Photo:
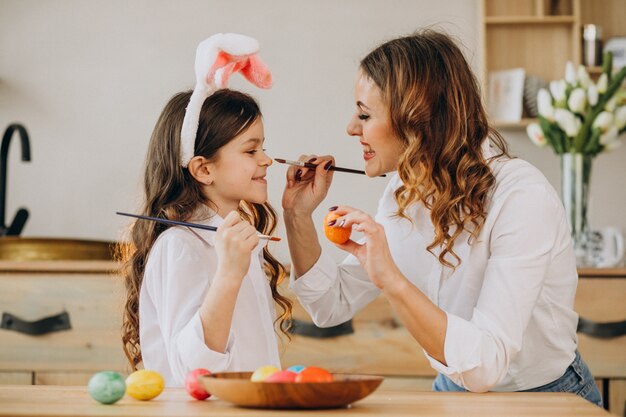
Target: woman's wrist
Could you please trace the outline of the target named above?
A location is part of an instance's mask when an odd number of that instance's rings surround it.
[[[399,270],[390,271],[388,276],[381,280],[384,284],[381,290],[388,298],[396,298],[406,294],[408,286],[410,283]]]
[[[312,216],[312,211],[311,211],[292,208],[288,209],[283,209],[283,216],[286,222],[289,218],[290,220],[306,218],[311,218]]]

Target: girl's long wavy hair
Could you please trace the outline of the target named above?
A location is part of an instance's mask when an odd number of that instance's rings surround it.
[[[145,198],[141,214],[149,216],[181,221],[188,221],[200,203],[216,209],[209,197],[203,194],[200,184],[192,177],[187,168],[182,168],[180,164],[180,135],[184,114],[191,95],[191,91],[179,93],[172,97],[163,110],[153,131],[146,160],[144,180]],[[129,231],[129,244],[120,245],[119,254],[123,261],[122,274],[125,280],[126,300],[123,318],[122,333],[123,349],[134,371],[142,360],[139,333],[139,295],[149,251],[157,238],[168,226],[156,222],[135,221]],[[194,150],[194,154],[209,158],[215,157],[219,149],[248,128],[262,115],[254,98],[240,92],[224,89],[213,93],[203,104]],[[285,276],[285,267],[264,248],[263,252],[265,272],[268,276],[273,298],[283,311],[279,318],[281,331],[285,332],[291,317],[291,302],[279,293],[278,286]],[[241,216],[252,224],[261,234],[272,235],[277,225],[277,214],[268,203],[258,204],[241,201],[239,208]]]
[[[482,152],[481,145],[485,139],[489,140],[501,151],[494,157],[509,156],[506,142],[489,124],[482,104],[479,84],[461,51],[450,37],[433,30],[425,30],[412,35],[392,40],[376,48],[361,61],[361,71],[381,89],[384,102],[388,106],[392,128],[404,147],[398,166],[398,174],[404,184],[395,191],[394,197],[398,205],[398,216],[411,220],[404,212],[412,203],[421,202],[429,210],[435,233],[434,239],[426,249],[434,255],[433,248],[440,247],[439,263],[455,269],[462,261],[454,251],[455,241],[464,231],[468,231],[470,244],[477,237],[484,222],[488,197],[495,183],[495,178]]]

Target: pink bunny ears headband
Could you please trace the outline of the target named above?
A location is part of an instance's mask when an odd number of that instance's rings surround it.
[[[218,89],[226,88],[230,77],[234,73],[239,72],[250,82],[260,88],[270,88],[272,84],[272,79],[270,71],[256,55],[259,49],[258,41],[248,36],[231,33],[218,33],[202,41],[197,48],[195,62],[196,83],[185,113],[181,133],[181,165],[185,168],[194,156],[194,147],[199,121],[200,111],[205,100]]]

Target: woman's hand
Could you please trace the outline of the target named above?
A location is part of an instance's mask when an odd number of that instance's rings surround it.
[[[338,227],[352,227],[354,231],[362,232],[365,235],[366,241],[363,245],[350,240],[343,244],[337,244],[336,246],[350,253],[356,257],[367,273],[371,281],[381,290],[391,289],[394,285],[402,283],[405,279],[400,272],[391,255],[384,228],[381,224],[377,223],[371,216],[359,210],[346,206],[338,206],[335,211],[339,216],[331,226]]]
[[[232,280],[239,285],[249,270],[252,250],[256,247],[259,241],[258,232],[252,225],[241,219],[239,213],[232,211],[225,217],[224,221],[218,228],[215,239],[215,244],[218,256],[218,264],[216,277]]]
[[[334,163],[334,158],[328,155],[324,156],[302,155],[298,161],[312,163],[318,166],[314,169],[303,167],[290,166],[287,171],[287,182],[282,199],[282,204],[285,214],[294,213],[301,215],[310,216],[315,209],[326,196],[332,182],[333,172],[326,169]]]

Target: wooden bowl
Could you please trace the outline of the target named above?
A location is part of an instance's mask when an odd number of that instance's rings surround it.
[[[333,374],[334,382],[324,382],[298,383],[293,382],[275,383],[250,381],[251,372],[225,372],[202,376],[200,379],[205,389],[210,393],[221,399],[242,407],[265,408],[303,408],[307,409],[344,407],[366,397],[379,387],[384,378],[380,376],[374,376],[350,374]]]

